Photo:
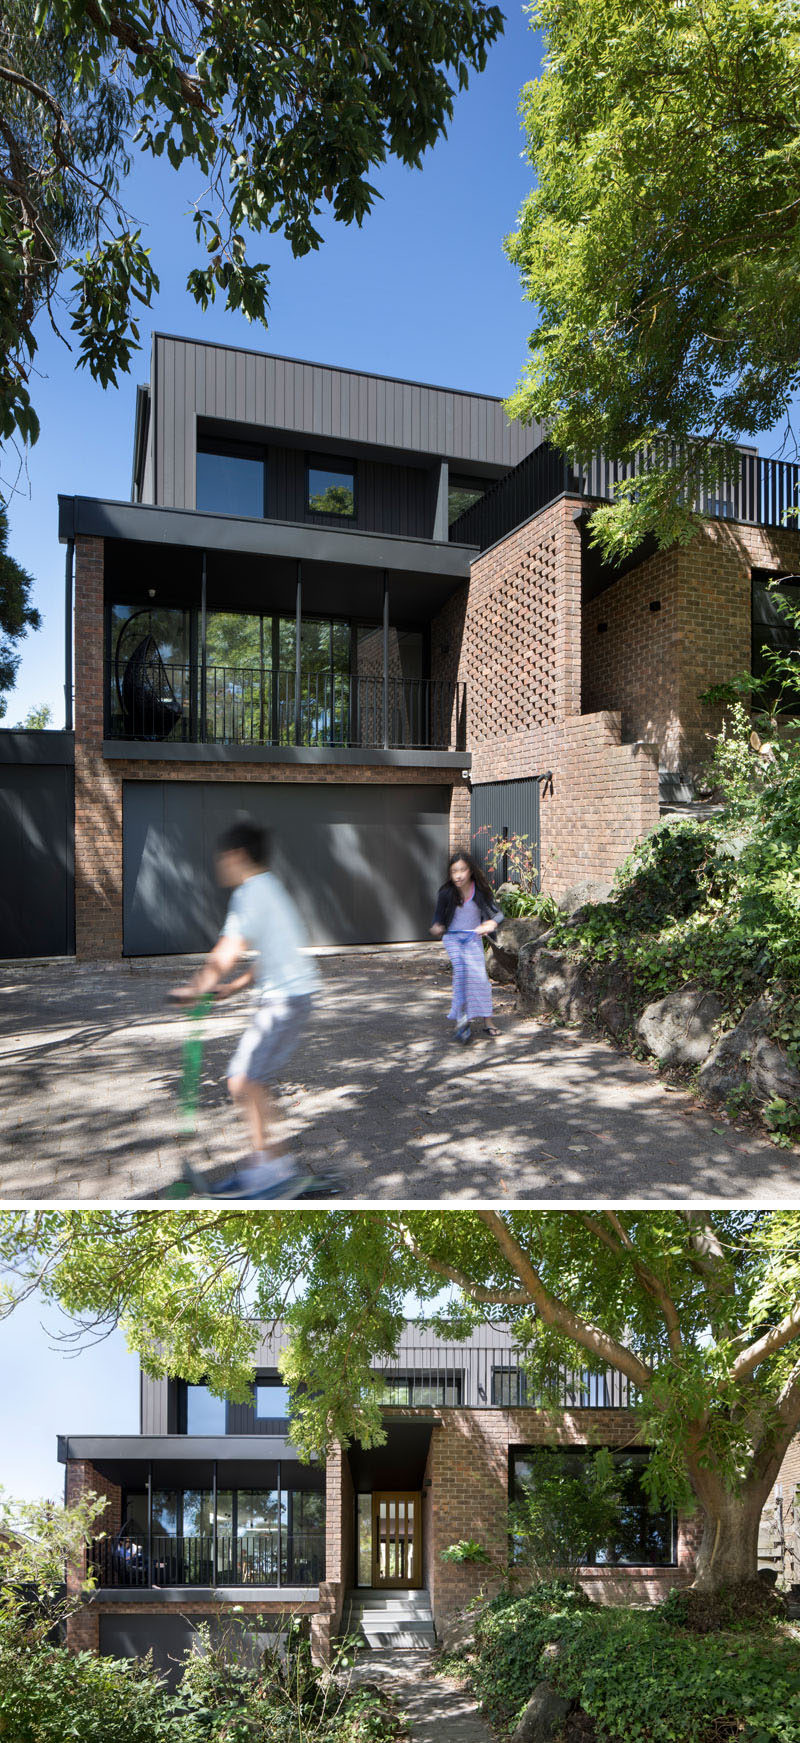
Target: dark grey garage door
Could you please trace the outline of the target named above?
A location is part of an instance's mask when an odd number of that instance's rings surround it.
[[[121,1658],[143,1658],[151,1650],[155,1669],[164,1675],[173,1688],[180,1679],[183,1658],[199,1645],[197,1629],[201,1624],[207,1625],[212,1644],[225,1646],[239,1662],[257,1664],[260,1651],[275,1641],[276,1635],[247,1624],[232,1616],[217,1613],[181,1615],[177,1606],[175,1613],[149,1613],[146,1607],[139,1613],[101,1614],[99,1620],[99,1645],[101,1654]]]
[[[427,937],[438,887],[444,878],[448,852],[449,786],[397,786],[148,781],[123,784],[124,953],[131,956],[196,951],[212,944],[224,913],[226,896],[216,888],[213,873],[214,845],[222,829],[244,814],[272,829],[273,869],[298,901],[313,943],[367,943],[404,941]]]
[[[71,737],[54,732],[8,733],[0,741],[0,958],[60,955],[74,953],[74,878],[73,874],[74,778]]]

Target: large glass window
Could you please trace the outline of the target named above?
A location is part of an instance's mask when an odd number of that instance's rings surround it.
[[[676,1559],[675,1514],[668,1508],[651,1509],[643,1483],[643,1477],[650,1455],[646,1448],[612,1452],[621,1490],[621,1501],[616,1527],[593,1559],[595,1565],[671,1565]],[[513,1500],[520,1501],[534,1480],[531,1458],[524,1449],[511,1449],[510,1487]],[[566,1474],[578,1476],[586,1469],[586,1462],[591,1456],[591,1448],[553,1449],[551,1454]]]
[[[253,445],[221,441],[199,437],[196,470],[196,508],[206,512],[255,518],[263,518],[266,513],[266,463],[263,450]]]
[[[767,655],[772,650],[789,653],[796,650],[800,641],[797,630],[781,609],[781,599],[795,609],[800,605],[800,578],[794,577],[781,578],[776,585],[768,572],[758,572],[753,575],[752,592],[752,670],[755,677],[768,676]],[[795,692],[786,692],[779,698],[782,711],[790,713],[800,712],[800,684]],[[770,682],[765,698],[770,704],[778,701],[778,686]]]
[[[283,1423],[289,1420],[289,1390],[278,1381],[257,1381],[254,1388],[255,1413],[257,1420],[270,1420]]]
[[[340,463],[314,459],[307,463],[307,510],[315,514],[323,514],[341,518],[354,518],[356,511],[355,469],[353,463],[344,462]]]
[[[493,1405],[507,1408],[526,1405],[528,1401],[528,1375],[515,1367],[507,1367],[493,1366],[491,1378],[491,1401]]]
[[[357,1585],[371,1588],[372,1580],[372,1493],[362,1493],[358,1495],[357,1542]]]
[[[191,618],[189,610],[156,603],[147,607],[117,603],[110,606],[110,658],[108,704],[111,736],[179,740],[186,736],[190,725],[191,676]]]
[[[185,1432],[189,1435],[217,1435],[226,1433],[227,1408],[225,1399],[214,1397],[207,1386],[187,1384],[185,1388]]]

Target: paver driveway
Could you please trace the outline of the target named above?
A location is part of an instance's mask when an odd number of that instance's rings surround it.
[[[525,1019],[510,992],[500,991],[496,1002],[502,1037],[461,1050],[451,1039],[446,1017],[450,976],[439,946],[410,951],[326,956],[320,961],[324,984],[310,1033],[289,1069],[284,1102],[298,1155],[313,1173],[335,1165],[349,1197],[382,1199],[683,1198],[790,1199],[800,1190],[796,1157],[695,1107],[682,1091],[669,1091],[648,1068],[617,1053],[603,1041]],[[180,1169],[177,1104],[186,1019],[166,1005],[167,988],[186,973],[186,961],[160,959],[98,967],[73,963],[0,966],[0,1194],[8,1198],[147,1197],[174,1180]],[[218,1179],[242,1149],[224,1088],[225,1064],[247,1008],[241,997],[212,1011],[208,1027],[198,1131],[191,1150],[196,1165]]]

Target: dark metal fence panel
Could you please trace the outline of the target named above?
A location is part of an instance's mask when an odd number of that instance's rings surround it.
[[[218,1531],[215,1543],[213,1535],[151,1536],[149,1550],[146,1538],[107,1538],[91,1541],[86,1562],[101,1586],[106,1588],[209,1587],[216,1585],[272,1586],[317,1585],[325,1578],[325,1531],[293,1531],[277,1528],[233,1534]]]
[[[497,836],[518,836],[526,839],[535,861],[537,884],[540,870],[540,783],[536,777],[516,780],[478,784],[472,790],[471,815],[472,850],[477,861],[495,887],[512,875],[510,866],[503,860],[494,872],[488,866],[487,855],[492,839]]]
[[[59,733],[0,733],[0,959],[73,954],[75,947],[74,912],[74,777],[72,737]]]
[[[642,447],[626,462],[610,461],[598,452],[585,467],[572,463],[547,443],[542,443],[450,526],[449,535],[454,542],[475,545],[482,551],[518,527],[563,492],[591,499],[611,500],[615,485],[649,471],[657,454],[653,446]],[[710,492],[697,486],[691,507],[700,514],[767,526],[798,526],[800,505],[800,463],[771,459],[741,452],[736,476],[720,483]],[[670,443],[668,458],[678,460],[680,450]]]

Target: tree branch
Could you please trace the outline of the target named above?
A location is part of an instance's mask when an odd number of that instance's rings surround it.
[[[607,1231],[600,1220],[589,1214],[582,1214],[581,1220],[609,1249],[615,1256],[629,1260],[642,1286],[659,1307],[665,1322],[671,1354],[679,1356],[683,1348],[683,1342],[678,1315],[675,1305],[663,1284],[639,1256],[634,1243],[621,1218],[616,1212],[609,1210],[604,1213],[617,1237],[616,1241]]]
[[[402,1240],[414,1257],[438,1275],[456,1285],[471,1299],[480,1305],[529,1306],[533,1305],[531,1296],[524,1290],[503,1291],[473,1284],[467,1276],[454,1267],[433,1258],[419,1246],[410,1230],[401,1222],[398,1226]]]
[[[587,1322],[548,1291],[535,1269],[499,1213],[491,1210],[478,1210],[477,1214],[493,1235],[500,1250],[522,1283],[542,1320],[564,1334],[581,1347],[627,1376],[637,1388],[645,1389],[652,1379],[652,1370],[631,1351],[597,1326]]]
[[[157,51],[152,44],[113,12],[106,16],[94,0],[85,0],[85,13],[101,34],[107,32],[122,46],[135,55],[148,59],[154,59]],[[191,107],[205,109],[206,105],[200,81],[185,72],[172,57],[172,65],[184,99]]]
[[[782,1349],[800,1334],[800,1305],[797,1305],[781,1322],[765,1333],[747,1348],[735,1359],[731,1371],[731,1377],[737,1382],[749,1377],[760,1364],[771,1355]]]

